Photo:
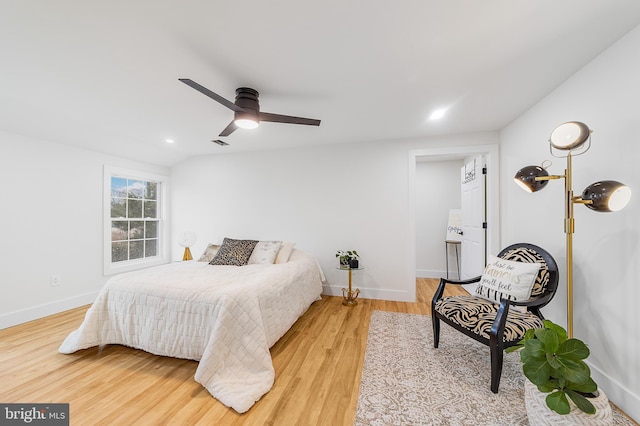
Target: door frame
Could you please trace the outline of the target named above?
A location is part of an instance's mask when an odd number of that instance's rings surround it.
[[[408,206],[409,210],[408,221],[408,245],[407,249],[408,257],[407,267],[409,271],[408,276],[416,277],[416,178],[416,161],[448,161],[467,158],[476,155],[485,155],[488,172],[486,180],[486,204],[487,214],[486,218],[488,225],[486,236],[487,253],[497,253],[500,249],[499,190],[499,144],[477,145],[410,150],[408,158]],[[410,299],[416,301],[415,284],[407,287],[411,289]]]

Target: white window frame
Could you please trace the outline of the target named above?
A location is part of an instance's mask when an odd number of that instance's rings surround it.
[[[168,263],[169,256],[168,243],[169,238],[168,225],[168,211],[169,177],[164,175],[106,165],[104,169],[103,206],[103,259],[104,275],[110,275]],[[146,181],[159,182],[157,213],[158,211],[158,252],[156,256],[119,262],[112,262],[111,207],[111,177],[116,177]]]

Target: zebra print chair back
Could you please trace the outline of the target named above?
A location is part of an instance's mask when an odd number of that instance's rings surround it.
[[[529,263],[539,263],[542,265],[534,283],[531,293],[531,297],[536,297],[548,292],[554,292],[557,290],[558,278],[558,269],[555,261],[549,253],[539,247],[532,244],[522,243],[514,244],[504,249],[499,253],[498,257],[508,260]]]

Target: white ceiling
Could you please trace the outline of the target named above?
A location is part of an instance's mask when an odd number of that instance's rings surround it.
[[[452,133],[500,130],[640,22],[640,2],[636,0],[322,0],[243,0],[126,0],[0,0],[0,130],[66,143],[166,166],[196,155],[338,143],[402,139]],[[224,148],[210,142],[232,120],[233,112],[178,81],[188,77],[232,101],[237,87],[246,86],[259,90],[262,111],[322,119],[321,127],[263,123],[256,131],[238,130],[225,140],[231,145]],[[446,118],[436,122],[426,120],[432,109],[448,107]],[[171,146],[165,142],[168,137],[176,141]]]

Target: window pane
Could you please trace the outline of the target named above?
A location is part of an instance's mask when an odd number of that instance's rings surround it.
[[[124,261],[128,260],[128,244],[125,240],[125,242],[120,242],[112,243],[112,252],[111,256],[112,258],[112,262],[117,262]]]
[[[128,216],[126,217],[133,218],[142,218],[142,200],[137,200],[129,199],[128,202]]]
[[[121,240],[127,241],[129,233],[128,232],[128,221],[112,221],[111,234],[112,238],[110,239],[113,241],[123,241]]]
[[[129,180],[128,183],[128,197],[131,198],[136,198],[138,199],[142,198],[143,193],[144,189],[144,183],[143,181],[135,180]]]
[[[127,179],[123,178],[111,177],[111,197],[127,197]]]
[[[145,198],[149,200],[157,200],[157,190],[158,184],[155,182],[146,182],[146,185]]]
[[[131,221],[130,224],[130,230],[129,235],[130,239],[143,239],[144,237],[144,222],[142,221]]]
[[[146,224],[145,229],[145,238],[149,239],[150,238],[157,238],[158,236],[158,229],[157,222],[153,221],[146,221],[145,224]]]
[[[156,213],[157,202],[155,201],[149,201],[145,200],[144,203],[144,217],[147,218],[157,218],[157,211]]]
[[[111,198],[111,217],[113,218],[126,217],[126,199],[122,198]]]
[[[142,241],[131,241],[129,245],[129,259],[136,259],[143,258],[144,256],[144,242]]]
[[[110,220],[106,225],[111,231],[110,241],[105,241],[105,249],[111,252],[111,263],[107,257],[107,262],[114,266],[117,261],[121,264],[113,270],[105,264],[105,271],[114,272],[119,269],[133,269],[148,257],[150,262],[156,261],[160,252],[162,241],[160,241],[162,228],[160,222],[160,209],[162,201],[162,191],[163,180],[151,175],[147,178],[145,173],[141,174],[137,171],[131,171],[131,176],[137,177],[126,177],[127,170],[119,169],[111,169],[105,166],[105,170],[109,170],[109,174],[105,175],[106,183],[111,186],[106,192],[104,201],[108,204]],[[125,177],[117,177],[110,173],[119,174],[125,173]]]
[[[157,254],[157,240],[146,240],[145,243],[145,257],[156,256]]]

